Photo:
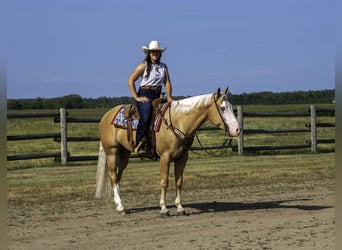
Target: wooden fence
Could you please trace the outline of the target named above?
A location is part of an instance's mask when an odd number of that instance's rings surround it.
[[[239,137],[237,145],[218,145],[203,147],[192,147],[191,150],[209,150],[225,148],[229,148],[241,155],[248,151],[269,150],[296,149],[311,148],[311,152],[317,153],[317,144],[335,143],[335,139],[327,139],[319,140],[317,137],[317,128],[322,127],[335,127],[335,123],[317,123],[317,113],[329,114],[331,116],[335,116],[335,111],[330,109],[316,109],[315,105],[311,105],[308,112],[269,113],[253,113],[243,112],[243,106],[237,106],[237,117],[242,129]],[[8,155],[6,160],[10,161],[45,158],[54,158],[60,161],[62,165],[66,165],[67,162],[74,161],[97,160],[98,155],[88,156],[71,156],[68,150],[68,142],[82,142],[99,141],[99,136],[68,137],[67,132],[68,123],[98,123],[101,118],[81,118],[69,117],[65,109],[61,108],[59,113],[41,113],[19,114],[8,114],[7,119],[18,118],[31,118],[52,117],[54,122],[60,124],[60,132],[56,133],[34,134],[18,135],[12,136],[8,134],[7,139],[9,141],[16,140],[53,139],[60,144],[60,151],[51,153],[28,154],[22,155]],[[244,129],[244,117],[304,117],[302,116],[310,117],[310,123],[305,124],[304,128],[271,130],[263,129]],[[244,146],[244,136],[250,134],[259,134],[261,133],[267,134],[298,133],[310,133],[310,138],[303,144],[276,146]],[[212,128],[199,128],[199,130],[217,130],[217,128]]]
[[[243,112],[243,106],[237,106],[237,112],[238,120],[242,129],[238,141],[238,146],[232,149],[235,151],[238,151],[239,155],[243,155],[245,151],[269,150],[292,149],[311,148],[311,152],[316,153],[317,151],[317,143],[335,143],[335,139],[325,139],[319,140],[317,137],[317,128],[322,127],[335,127],[335,123],[317,123],[317,113],[327,114],[331,115],[335,115],[335,111],[328,109],[318,109],[317,111],[315,105],[311,105],[308,111],[302,113],[298,112],[276,113],[251,113]],[[293,129],[279,129],[275,130],[257,129],[244,129],[244,117],[304,117],[306,116],[310,116],[310,123],[305,123],[305,128]],[[250,147],[244,145],[244,134],[258,134],[260,133],[269,134],[294,133],[310,133],[310,139],[306,140],[305,144],[288,145],[276,146],[248,146]]]

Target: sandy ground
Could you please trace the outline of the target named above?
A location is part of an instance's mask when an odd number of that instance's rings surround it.
[[[251,186],[244,188],[239,187],[227,190],[184,190],[184,206],[188,214],[187,216],[177,217],[175,207],[170,207],[171,217],[166,219],[159,216],[159,193],[136,196],[131,193],[121,195],[129,212],[125,215],[117,214],[111,201],[101,200],[83,200],[79,199],[42,204],[28,205],[9,205],[8,234],[8,249],[113,249],[245,249],[335,249],[335,193],[333,180],[323,180],[319,182],[312,182],[297,184],[278,184],[267,186]],[[168,201],[171,206],[173,197],[169,194]]]

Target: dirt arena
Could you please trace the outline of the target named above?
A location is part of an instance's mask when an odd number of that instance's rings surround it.
[[[20,204],[14,205],[9,204],[8,211],[9,216],[8,225],[8,249],[45,249],[203,249],[320,249],[335,249],[335,197],[334,180],[323,180],[298,184],[274,184],[267,186],[251,186],[244,188],[238,187],[231,189],[218,190],[184,191],[184,203],[188,216],[176,217],[176,208],[170,207],[171,217],[166,219],[159,216],[159,193],[149,194],[134,197],[132,193],[122,194],[128,211],[126,215],[119,214],[115,211],[112,202],[104,200],[86,200],[77,199],[36,205]],[[173,194],[169,192],[168,199],[169,205],[173,203]]]

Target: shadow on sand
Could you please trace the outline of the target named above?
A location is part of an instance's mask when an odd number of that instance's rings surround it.
[[[292,204],[298,202],[309,201],[313,199],[294,199],[292,200],[279,200],[275,201],[255,202],[251,203],[235,202],[215,202],[217,201],[209,202],[191,203],[183,204],[184,210],[190,210],[186,208],[190,208],[196,210],[189,213],[190,214],[196,214],[213,212],[217,212],[240,211],[247,210],[270,209],[295,209],[311,211],[316,211],[330,208],[334,207],[332,206],[296,204]],[[161,208],[158,206],[153,206],[151,207],[144,207],[128,209],[129,214],[141,212],[151,210],[158,210]],[[285,203],[293,203],[291,204],[283,204]]]

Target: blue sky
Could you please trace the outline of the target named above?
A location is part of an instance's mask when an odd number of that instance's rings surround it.
[[[175,0],[171,1],[153,0],[127,0],[123,1],[97,0],[6,0],[1,2],[0,21],[5,25],[3,34],[7,38],[0,41],[1,53],[6,60],[7,70],[7,98],[16,98],[57,97],[72,94],[94,98],[104,96],[109,97],[130,96],[127,84],[127,79],[131,71],[145,58],[140,46],[148,44],[150,40],[159,40],[162,46],[167,46],[167,51],[163,54],[162,61],[168,65],[175,96],[184,96],[210,93],[221,87],[229,86],[230,91],[235,94],[265,91],[279,92],[303,90],[335,89],[335,36],[336,2],[328,0],[245,0],[234,1],[228,0]]]

